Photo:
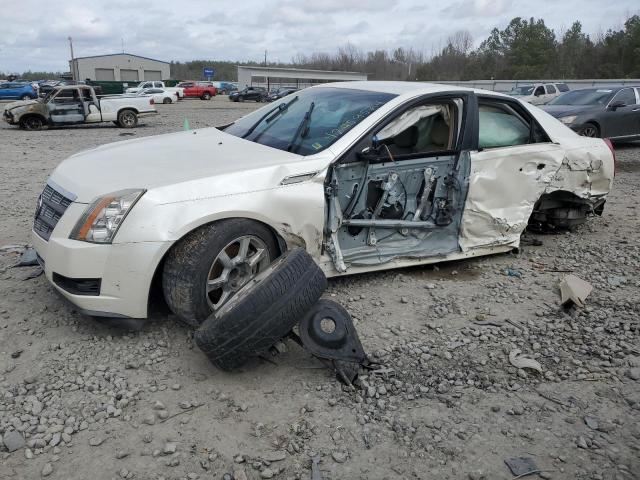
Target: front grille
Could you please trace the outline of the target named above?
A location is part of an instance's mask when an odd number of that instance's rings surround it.
[[[47,184],[39,198],[34,220],[34,230],[39,236],[45,240],[49,239],[53,230],[68,207],[73,201],[61,193],[48,184]]]

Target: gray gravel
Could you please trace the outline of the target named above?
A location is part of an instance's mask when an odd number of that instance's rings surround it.
[[[256,361],[238,374],[223,373],[210,366],[191,341],[191,332],[164,313],[155,313],[141,333],[114,330],[83,316],[61,300],[42,277],[24,280],[26,270],[9,268],[19,256],[13,249],[0,249],[0,451],[0,478],[197,479],[242,478],[310,479],[311,457],[319,456],[324,478],[375,479],[512,479],[503,459],[520,456],[532,457],[545,479],[636,479],[640,470],[640,253],[637,206],[640,188],[640,147],[630,144],[618,147],[618,175],[603,217],[595,218],[573,232],[556,235],[537,235],[543,246],[524,245],[520,252],[459,262],[349,277],[331,281],[326,296],[342,303],[353,316],[365,348],[384,369],[362,375],[362,389],[344,388],[310,356],[293,344],[271,362]],[[0,199],[4,208],[0,223],[0,245],[28,244],[34,204],[48,173],[64,158],[77,151],[117,140],[180,130],[186,117],[193,128],[224,124],[256,107],[252,103],[234,104],[219,98],[209,102],[196,100],[158,107],[162,115],[144,120],[140,128],[126,132],[111,125],[27,132],[0,124]],[[564,310],[559,306],[558,282],[568,271],[594,284],[584,309]],[[542,372],[512,367],[508,354],[516,349],[541,364]],[[506,269],[520,271],[520,277],[507,276]]]

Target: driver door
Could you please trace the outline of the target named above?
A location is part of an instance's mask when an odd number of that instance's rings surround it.
[[[606,137],[617,137],[637,135],[640,134],[640,107],[633,87],[630,87],[619,90],[610,102],[605,112],[601,115],[603,119],[601,136]],[[625,106],[611,107],[615,102],[622,102]]]
[[[78,88],[65,88],[60,90],[48,101],[47,105],[52,123],[56,124],[75,123],[84,122],[85,116],[84,104],[80,92]]]
[[[453,93],[423,98],[402,107],[367,134],[332,166],[328,176],[327,194],[328,214],[325,242],[337,271],[346,272],[355,267],[373,267],[401,259],[423,259],[428,257],[441,256],[460,250],[458,238],[467,190],[470,161],[468,150],[471,144],[471,125],[466,118],[473,118],[474,103],[470,94]]]

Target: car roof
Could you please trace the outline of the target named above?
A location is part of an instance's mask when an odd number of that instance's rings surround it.
[[[335,87],[340,88],[364,90],[376,92],[410,96],[440,93],[456,91],[471,92],[481,94],[492,95],[510,98],[508,95],[498,92],[481,89],[471,88],[453,85],[435,83],[419,82],[387,81],[353,81],[349,82],[336,82],[315,86],[310,88],[325,87]]]

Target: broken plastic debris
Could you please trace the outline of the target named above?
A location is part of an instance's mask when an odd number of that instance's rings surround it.
[[[508,276],[513,277],[522,278],[522,273],[519,271],[515,269],[511,268],[506,268],[504,271],[504,273]]]
[[[567,306],[573,303],[580,307],[584,307],[584,301],[593,289],[591,284],[574,275],[566,275],[559,284],[561,296],[561,303],[563,306]]]
[[[34,248],[28,248],[24,250],[18,262],[15,266],[18,267],[30,266],[34,266],[38,265],[37,254]]]
[[[522,356],[520,356],[521,350],[517,349],[511,351],[509,355],[509,360],[511,364],[517,368],[524,369],[526,368],[535,370],[542,373],[542,367],[540,363],[535,360]]]
[[[506,465],[508,466],[511,471],[513,475],[520,477],[539,472],[540,471],[531,457],[514,457],[512,458],[508,458],[504,460]]]

